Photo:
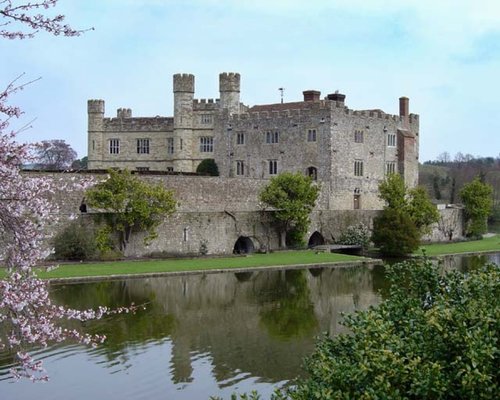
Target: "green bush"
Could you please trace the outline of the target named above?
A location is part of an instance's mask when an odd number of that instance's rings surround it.
[[[69,224],[65,229],[55,236],[53,243],[54,245],[54,255],[56,259],[63,260],[86,260],[91,259],[95,256],[97,249],[94,233],[92,229],[78,220],[76,220]]]
[[[490,264],[464,274],[456,271],[443,276],[437,267],[427,260],[400,263],[386,267],[391,285],[388,298],[377,307],[362,311],[346,318],[343,323],[351,332],[331,338],[327,337],[320,340],[313,355],[306,361],[306,369],[309,377],[297,384],[295,388],[276,394],[273,399],[312,400],[361,399],[498,399],[500,376],[500,317],[500,268],[496,265]]]
[[[196,170],[197,173],[200,174],[212,176],[219,176],[219,172],[217,164],[216,164],[214,159],[204,159],[198,166]]]
[[[392,208],[386,208],[374,219],[374,223],[372,239],[373,243],[378,247],[383,255],[392,256],[401,256],[412,253],[419,248],[420,240],[420,233],[412,220],[408,214]]]

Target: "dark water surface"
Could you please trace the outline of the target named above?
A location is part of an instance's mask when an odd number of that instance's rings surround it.
[[[345,331],[340,324],[342,313],[349,313],[379,303],[386,284],[383,266],[358,266],[294,270],[207,274],[52,286],[51,295],[56,302],[77,308],[95,307],[99,305],[116,306],[147,303],[147,309],[134,315],[119,315],[84,324],[83,329],[90,333],[105,333],[108,338],[105,344],[93,349],[78,345],[59,345],[40,350],[37,354],[49,372],[51,380],[47,383],[14,382],[8,373],[10,359],[8,353],[0,353],[0,399],[128,399],[207,399],[214,394],[228,399],[231,393],[258,389],[265,397],[277,387],[281,387],[302,374],[302,359],[314,349],[314,338],[322,332],[333,334]],[[500,264],[500,254],[444,261],[448,267],[464,269],[490,260]]]

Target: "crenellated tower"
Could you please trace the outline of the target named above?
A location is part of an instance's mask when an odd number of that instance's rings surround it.
[[[173,79],[174,105],[174,133],[175,157],[173,162],[175,171],[189,172],[193,172],[193,156],[192,152],[193,146],[193,124],[194,120],[193,109],[193,102],[195,86],[195,77],[191,74],[174,74]]]
[[[239,114],[240,110],[240,73],[221,73],[219,76],[220,104],[221,110],[226,109],[228,110],[229,114]]]
[[[97,100],[93,99],[88,101],[87,107],[88,111],[88,169],[94,169],[93,163],[95,162],[102,161],[103,155],[105,150],[103,140],[103,123],[105,111],[105,104],[104,100]]]

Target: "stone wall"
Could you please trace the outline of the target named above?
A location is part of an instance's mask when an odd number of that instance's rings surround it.
[[[126,252],[126,256],[143,256],[155,253],[161,253],[165,255],[196,254],[232,254],[237,240],[242,237],[250,239],[254,249],[277,249],[279,245],[279,235],[272,221],[270,212],[263,210],[258,200],[258,194],[268,181],[249,179],[228,179],[196,176],[142,175],[141,179],[151,182],[160,183],[173,192],[179,204],[177,212],[164,220],[158,229],[158,237],[147,246],[144,245],[144,234],[140,233],[133,234]],[[329,210],[330,187],[325,185],[322,189],[318,203],[311,215],[311,222],[306,238],[306,242],[316,232],[320,233],[327,243],[334,243],[348,226],[362,222],[370,228],[378,210]],[[53,233],[59,231],[70,220],[80,216],[91,223],[93,210],[89,208],[86,214],[81,214],[79,208],[84,198],[84,189],[74,189],[55,192],[52,197],[59,207],[59,214],[53,218],[59,221],[49,228]],[[453,240],[462,236],[462,224],[461,209],[446,209],[441,211],[441,222],[435,226],[432,234],[424,239],[435,241],[447,241],[446,229],[453,229]],[[92,178],[97,182],[106,178],[106,174],[66,174],[44,173],[55,182],[64,183],[75,182]],[[26,177],[40,173],[26,173]]]

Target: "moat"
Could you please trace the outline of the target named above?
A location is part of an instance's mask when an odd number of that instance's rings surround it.
[[[86,332],[107,334],[108,341],[96,349],[73,345],[54,346],[38,352],[50,374],[50,383],[33,384],[27,381],[13,382],[8,373],[10,359],[8,354],[0,352],[0,391],[2,398],[23,399],[34,397],[41,399],[156,399],[208,399],[212,394],[228,398],[232,392],[259,390],[265,397],[277,387],[285,385],[301,374],[302,359],[313,350],[315,337],[323,332],[337,334],[345,330],[340,324],[341,314],[375,305],[382,299],[387,289],[383,266],[361,266],[292,270],[209,274],[52,286],[51,295],[55,301],[79,308],[101,305],[116,306],[147,303],[147,309],[132,315],[120,315],[85,324]],[[500,264],[500,253],[464,258],[454,260],[454,268],[465,269],[489,260]]]

